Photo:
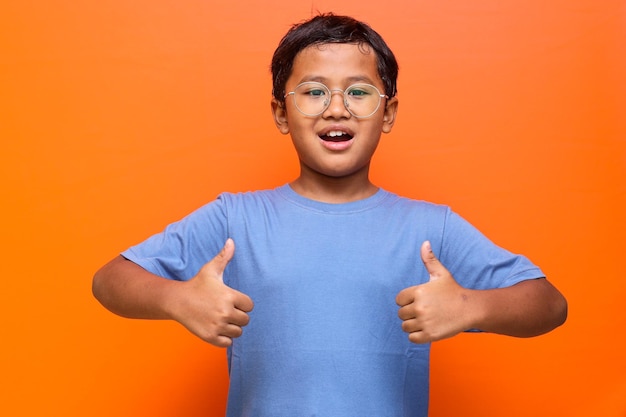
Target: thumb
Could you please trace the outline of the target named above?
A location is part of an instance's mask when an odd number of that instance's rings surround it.
[[[235,247],[234,241],[230,238],[228,238],[225,243],[222,249],[207,265],[207,266],[212,272],[216,277],[223,281],[223,273],[226,267],[231,260],[234,255]]]
[[[424,241],[421,247],[421,257],[426,269],[430,276],[431,281],[439,278],[443,276],[447,270],[445,268],[438,259],[437,259],[432,250],[431,243],[428,241]]]

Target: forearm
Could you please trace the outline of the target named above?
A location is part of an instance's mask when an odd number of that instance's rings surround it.
[[[508,288],[472,291],[472,296],[476,313],[474,327],[483,331],[519,337],[532,337],[548,332],[564,323],[567,316],[567,302],[560,292],[545,279],[535,279],[521,282]]]
[[[95,297],[102,305],[112,312],[121,316],[129,318],[150,319],[172,319],[169,308],[170,299],[176,287],[180,282],[165,279],[151,273],[134,263],[118,256],[98,270],[94,276],[92,286],[92,290]]]

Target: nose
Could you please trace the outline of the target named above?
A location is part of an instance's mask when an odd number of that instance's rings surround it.
[[[344,90],[336,89],[330,91],[330,101],[328,107],[323,114],[327,116],[325,117],[344,118],[342,117],[349,118],[351,115],[346,106],[344,94]]]

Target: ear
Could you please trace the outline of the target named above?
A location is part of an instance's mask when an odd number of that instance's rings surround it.
[[[397,96],[387,100],[386,105],[384,112],[382,131],[385,133],[389,133],[394,125],[397,113],[398,105],[398,100]]]
[[[276,98],[273,98],[271,102],[271,107],[274,120],[277,127],[281,133],[285,135],[289,133],[289,129],[287,119],[287,111],[284,103],[279,102]]]

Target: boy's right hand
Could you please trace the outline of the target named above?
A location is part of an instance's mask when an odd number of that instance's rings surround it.
[[[229,347],[232,343],[232,339],[241,336],[243,327],[249,323],[249,313],[254,305],[250,297],[225,285],[223,281],[223,273],[234,254],[235,246],[233,240],[229,238],[220,253],[202,267],[196,276],[188,281],[182,282],[174,296],[172,312],[173,318],[194,334],[209,343],[219,347]]]

